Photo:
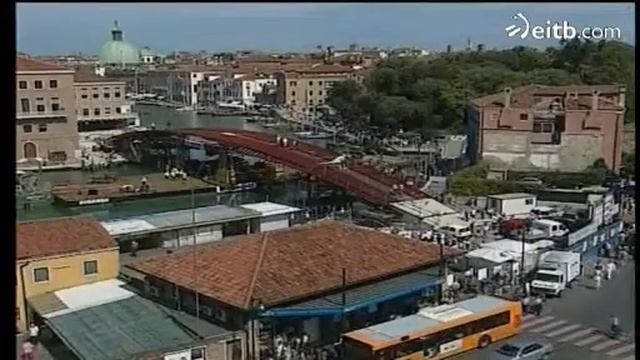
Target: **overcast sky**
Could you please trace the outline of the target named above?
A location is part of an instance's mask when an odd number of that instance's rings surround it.
[[[18,50],[34,55],[78,53],[96,54],[109,37],[114,20],[118,19],[126,40],[137,46],[147,46],[164,53],[178,50],[230,51],[244,49],[258,49],[266,51],[311,50],[320,44],[344,47],[351,43],[372,46],[415,46],[428,49],[443,50],[449,43],[455,48],[465,47],[469,36],[474,44],[483,43],[489,48],[501,48],[519,45],[542,47],[557,44],[557,40],[543,40],[507,38],[504,28],[516,22],[511,17],[521,11],[533,25],[565,20],[577,27],[614,26],[620,28],[624,42],[635,44],[635,5],[631,3],[559,3],[519,4],[513,3],[487,4],[439,3],[376,4],[358,3],[314,3],[286,4],[282,3],[154,4],[96,4],[51,4],[17,3],[17,38]]]

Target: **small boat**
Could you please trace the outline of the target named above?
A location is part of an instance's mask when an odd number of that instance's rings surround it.
[[[255,116],[251,117],[246,117],[245,120],[246,122],[251,123],[259,122],[260,120],[260,118]]]
[[[261,126],[267,128],[274,128],[278,127],[278,123],[262,123]]]
[[[188,111],[192,111],[193,109],[193,108],[189,106],[184,106],[186,107],[182,107],[176,108],[176,111],[182,111],[180,112]]]

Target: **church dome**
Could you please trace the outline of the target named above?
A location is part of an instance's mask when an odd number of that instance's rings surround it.
[[[103,45],[99,53],[98,57],[101,64],[110,65],[134,65],[140,63],[139,52],[136,47],[128,43],[123,40],[123,32],[119,28],[116,20],[114,29],[112,31],[112,39]]]

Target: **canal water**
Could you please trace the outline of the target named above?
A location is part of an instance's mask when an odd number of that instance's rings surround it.
[[[17,206],[17,216],[19,221],[52,217],[77,215],[82,214],[92,214],[101,221],[145,214],[152,212],[159,212],[186,209],[190,208],[193,201],[191,195],[182,195],[161,198],[138,200],[119,203],[77,207],[72,208],[46,201],[32,202],[30,210],[25,210],[20,202]],[[256,123],[247,123],[243,117],[215,117],[211,115],[200,115],[194,112],[180,112],[169,108],[158,106],[141,105],[136,107],[136,111],[140,114],[141,125],[147,127],[155,125],[157,129],[174,128],[172,129],[185,128],[237,129],[265,132],[265,128]],[[226,204],[230,205],[268,200],[295,205],[300,205],[304,198],[304,193],[297,185],[287,184],[272,187],[268,190],[260,189],[250,192],[230,194],[195,194],[194,201],[196,206],[207,206],[221,204]],[[99,172],[90,173],[78,170],[66,171],[43,172],[40,176],[40,182],[48,187],[53,183],[67,181],[87,181],[93,176],[100,176]],[[142,175],[151,171],[134,164],[125,164],[108,170],[118,175]],[[320,146],[326,146],[326,141],[315,140],[311,143]]]

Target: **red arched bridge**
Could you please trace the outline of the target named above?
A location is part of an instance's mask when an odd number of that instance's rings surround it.
[[[172,138],[179,141],[203,144],[259,158],[272,163],[278,163],[344,189],[363,200],[376,205],[385,205],[391,202],[423,198],[427,196],[415,186],[403,184],[401,180],[364,163],[349,159],[326,149],[290,139],[278,141],[277,136],[257,132],[242,130],[196,129],[171,130],[156,130],[136,132],[130,132],[117,136],[112,139],[116,143],[123,141],[162,139]]]

